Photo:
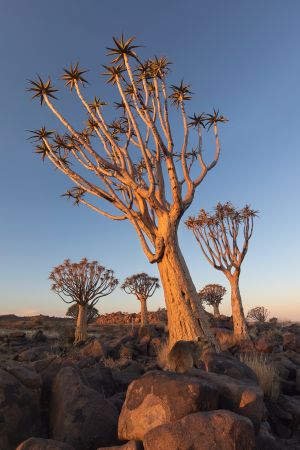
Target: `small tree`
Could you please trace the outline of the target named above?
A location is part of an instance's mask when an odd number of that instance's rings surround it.
[[[158,282],[158,278],[152,277],[145,273],[140,273],[127,277],[121,287],[127,294],[134,294],[141,303],[141,326],[145,326],[148,322],[147,315],[147,299],[153,295],[156,289],[160,287]]]
[[[241,269],[241,265],[247,252],[249,241],[252,235],[253,229],[253,221],[258,212],[253,210],[247,205],[242,209],[238,210],[229,202],[224,204],[218,203],[213,214],[209,214],[202,208],[197,217],[190,217],[186,222],[187,227],[192,230],[206,258],[213,267],[223,272],[229,281],[231,286],[231,301],[234,331],[235,336],[240,339],[245,339],[249,338],[239,287],[239,280]]]
[[[87,322],[88,324],[100,316],[98,309],[94,307],[90,307],[88,304],[87,313]],[[66,313],[66,316],[74,319],[77,320],[79,308],[77,302],[69,307]]]
[[[262,306],[257,306],[259,307],[255,307],[250,310],[249,311],[247,315],[247,319],[254,320],[262,323],[266,321],[269,315],[269,310],[266,308]],[[275,317],[276,321],[278,320]],[[271,323],[271,318],[270,321]]]
[[[220,316],[219,306],[226,292],[226,288],[218,284],[207,284],[203,289],[199,291],[198,295],[200,300],[208,305],[213,307],[214,313],[214,317],[217,317],[216,318]]]
[[[49,279],[53,282],[51,287],[53,291],[59,295],[65,303],[71,303],[76,302],[78,305],[78,314],[75,335],[75,343],[87,340],[87,321],[88,309],[94,307],[101,297],[109,295],[114,290],[118,283],[113,271],[102,266],[96,261],[89,262],[85,257],[78,263],[72,263],[69,259],[65,260],[62,264],[55,267],[50,274]]]

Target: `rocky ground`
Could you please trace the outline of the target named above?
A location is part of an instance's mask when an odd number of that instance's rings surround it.
[[[111,317],[106,317],[106,324],[97,322],[89,326],[90,338],[86,344],[73,347],[72,342],[74,327],[72,319],[58,319],[41,316],[32,318],[0,317],[0,450],[29,450],[47,449],[92,450],[108,448],[134,450],[269,450],[300,449],[300,326],[296,324],[279,325],[273,324],[252,325],[250,329],[252,341],[236,346],[232,335],[230,318],[211,319],[213,328],[221,343],[223,350],[219,355],[208,351],[201,356],[198,366],[185,375],[163,370],[166,326],[163,320],[141,329],[132,319],[121,320],[119,313],[118,324],[111,324]],[[273,389],[266,389],[260,377],[245,363],[245,355],[259,357],[258,361],[276,371]]]

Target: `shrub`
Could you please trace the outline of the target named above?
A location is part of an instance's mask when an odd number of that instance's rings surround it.
[[[265,396],[273,400],[277,400],[279,395],[279,381],[276,367],[275,367],[274,363],[270,362],[265,355],[253,352],[253,353],[240,354],[240,361],[242,362],[252,369],[257,376],[259,384]]]
[[[261,322],[265,322],[266,321],[268,316],[269,316],[269,310],[266,308],[262,306],[260,306],[250,309],[247,315],[247,319],[255,320],[256,321]]]

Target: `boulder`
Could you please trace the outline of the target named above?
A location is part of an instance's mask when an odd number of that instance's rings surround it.
[[[84,384],[79,370],[72,367],[66,367],[60,370],[56,377],[52,387],[52,392],[50,412],[50,425],[53,438],[73,446],[75,450],[93,450],[98,447],[118,444],[117,431],[118,412],[114,405],[105,399],[103,395]]]
[[[219,396],[219,407],[223,409],[228,409],[234,412],[250,419],[255,427],[256,432],[258,431],[265,414],[264,398],[263,393],[259,386],[253,384],[249,384],[249,381],[240,380],[232,378],[226,375],[222,375],[214,373],[209,373],[199,369],[193,369],[193,373],[196,377],[208,382],[217,389]]]
[[[19,445],[16,450],[74,450],[74,447],[71,446],[65,443],[50,439],[46,439],[31,437]]]
[[[250,368],[228,353],[221,353],[205,352],[201,358],[205,365],[206,371],[211,372],[217,373],[248,382],[251,384],[258,384],[257,376]]]
[[[300,334],[299,332],[295,333],[289,332],[284,334],[283,335],[283,346],[284,350],[291,350],[297,353],[299,353],[300,351]]]
[[[48,346],[37,346],[24,351],[18,354],[16,359],[19,361],[24,362],[30,362],[39,360],[47,358],[51,356],[55,356],[50,347]]]
[[[120,439],[128,440],[133,439],[142,440],[144,435],[151,429],[158,426],[166,423],[175,421],[193,412],[212,410],[218,408],[218,394],[216,389],[207,381],[179,374],[168,372],[153,371],[146,374],[132,383],[128,388],[124,405],[123,405],[119,419],[118,431]]]
[[[88,357],[90,356],[96,359],[105,358],[107,354],[107,350],[103,343],[97,339],[92,339],[92,340],[80,348],[79,351],[80,356],[84,357]]]
[[[296,375],[296,392],[300,394],[300,367],[298,370],[297,368]]]
[[[112,374],[111,368],[103,367],[97,364],[97,365],[83,369],[82,372],[90,387],[103,394],[107,397],[109,397],[115,394],[117,390],[117,386]]]
[[[8,361],[6,362],[2,362],[0,366],[3,369],[7,372],[11,374],[19,381],[25,386],[31,389],[35,389],[40,392],[42,385],[42,380],[40,375],[35,371],[33,367],[28,364],[15,361]]]
[[[75,367],[74,361],[70,360],[53,356],[48,358],[34,362],[33,361],[32,365],[41,376],[42,380],[42,400],[43,404],[48,404],[49,402],[53,383],[56,376],[60,370],[64,367]]]
[[[256,436],[256,443],[255,450],[286,450],[285,446],[279,442],[278,438],[272,435],[271,431],[270,426],[267,422],[263,422],[260,428],[259,432]]]
[[[282,438],[287,438],[291,437],[292,433],[291,425],[293,418],[291,413],[284,410],[278,403],[273,401],[267,398],[265,401],[267,407],[268,417],[268,422],[270,423],[272,431],[277,435]]]
[[[19,443],[40,431],[40,399],[41,385],[39,377],[36,374],[30,373],[30,369],[18,367],[12,367],[10,374],[7,370],[0,369],[0,446],[1,450],[14,450]]]
[[[253,426],[250,420],[246,418],[226,410],[217,410],[208,412],[200,412],[188,415],[181,419],[172,423],[165,424],[152,429],[146,433],[143,439],[144,450],[210,450],[214,449],[219,450],[255,450],[255,438]]]
[[[278,399],[278,405],[286,412],[290,414],[291,414],[292,418],[290,425],[292,431],[299,429],[300,421],[300,396],[290,396],[281,394]]]
[[[135,380],[139,379],[141,376],[141,374],[137,372],[128,370],[128,371],[124,370],[114,369],[112,369],[112,375],[117,387],[118,392],[119,391],[126,391],[129,385]]]
[[[277,333],[269,333],[261,336],[257,339],[254,342],[255,348],[257,352],[262,353],[271,353],[277,350],[278,351],[282,350],[282,348],[283,340],[281,335]]]

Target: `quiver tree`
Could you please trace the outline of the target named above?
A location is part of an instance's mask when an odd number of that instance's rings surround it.
[[[217,319],[220,315],[219,306],[226,292],[226,288],[218,284],[209,284],[200,290],[198,294],[201,301],[202,302],[208,305],[213,307],[214,315]]]
[[[247,318],[247,319],[254,320],[261,323],[267,322],[266,321],[269,315],[270,314],[268,309],[262,306],[257,306],[259,307],[255,307],[248,311]]]
[[[141,304],[141,326],[145,326],[148,322],[147,315],[147,299],[153,295],[157,288],[159,288],[158,278],[152,277],[145,273],[140,273],[127,277],[121,287],[127,294],[134,294]]]
[[[87,340],[87,327],[88,311],[94,307],[101,297],[107,296],[116,288],[118,281],[114,276],[114,272],[100,265],[95,261],[89,262],[85,257],[78,263],[73,263],[67,259],[62,264],[55,267],[50,274],[49,278],[52,282],[51,289],[58,294],[65,303],[77,303],[78,307],[78,313],[75,334],[75,343]]]
[[[94,307],[90,307],[88,304],[87,311],[87,324],[91,323],[94,320],[100,316],[98,309]],[[77,302],[69,307],[66,313],[66,317],[70,317],[74,319],[77,321],[79,309],[79,306]]]
[[[170,62],[164,57],[141,60],[136,51],[139,46],[133,45],[134,37],[124,41],[123,36],[119,39],[113,38],[115,47],[109,48],[108,54],[113,58],[110,65],[105,65],[103,75],[116,90],[120,100],[114,104],[116,119],[110,122],[105,110],[107,103],[97,96],[91,101],[84,96],[82,88],[86,85],[85,70],[80,69],[78,63],[65,70],[62,76],[66,86],[76,96],[86,113],[83,117],[84,128],[76,128],[68,118],[57,109],[54,100],[57,91],[50,80],[44,81],[39,77],[30,83],[29,91],[51,110],[62,126],[62,131],[48,130],[44,127],[32,132],[32,138],[36,143],[36,152],[46,159],[76,184],[65,195],[73,199],[75,204],[82,204],[113,220],[129,220],[135,229],[144,252],[150,263],[157,263],[165,296],[167,309],[171,344],[180,339],[192,339],[204,333],[213,339],[203,308],[198,306],[196,290],[178,244],[177,231],[181,217],[193,201],[196,190],[208,173],[218,162],[220,151],[218,125],[227,121],[219,112],[214,110],[213,114],[195,113],[191,116],[187,115],[186,104],[192,97],[190,86],[182,81],[179,85],[166,86]],[[209,163],[204,159],[202,135],[205,128],[213,133],[215,145],[214,157]],[[171,109],[180,114],[182,122],[182,141],[174,143],[170,117]]]
[[[198,242],[205,257],[214,268],[223,272],[229,281],[231,286],[231,301],[234,331],[235,336],[239,339],[248,339],[247,325],[244,313],[239,287],[239,280],[241,269],[241,265],[244,259],[248,249],[249,241],[252,235],[254,222],[257,212],[251,209],[247,205],[242,209],[238,210],[229,202],[224,204],[218,203],[213,214],[209,214],[202,208],[197,217],[190,217],[186,222],[187,227],[192,230]]]

